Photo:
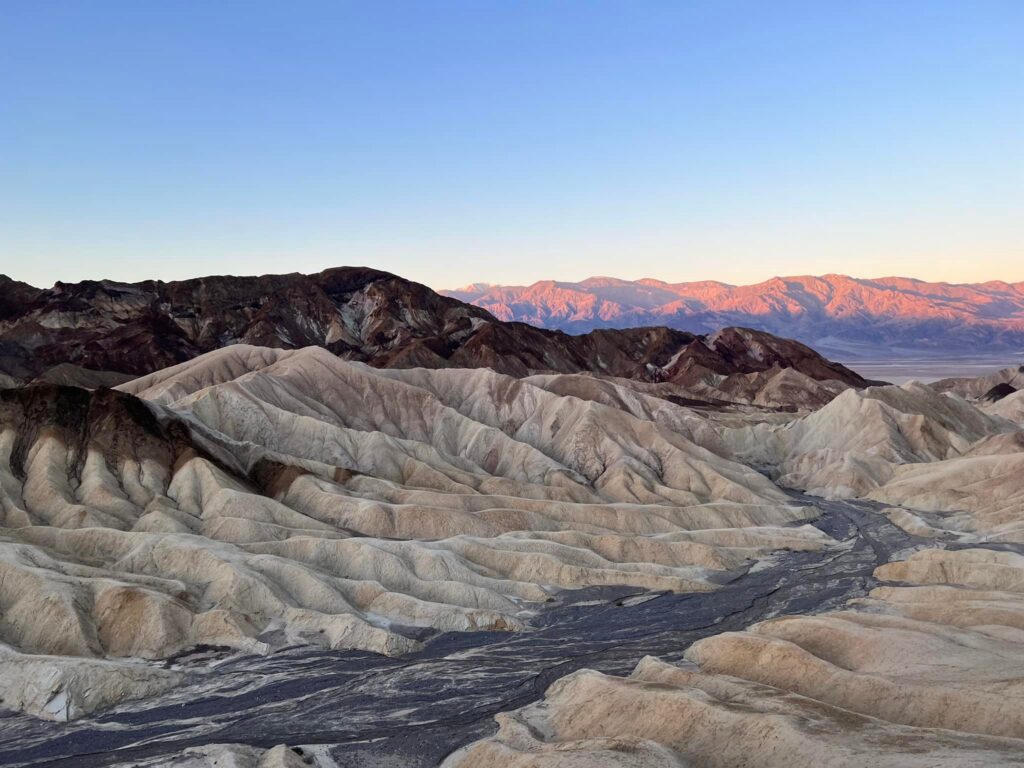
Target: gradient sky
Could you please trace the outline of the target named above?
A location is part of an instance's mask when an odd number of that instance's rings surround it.
[[[782,2],[486,2],[137,2],[7,0],[0,11],[0,272],[39,285],[86,278],[173,279],[208,274],[310,271],[341,264],[374,265],[441,288],[477,281],[516,283],[604,275],[753,282],[777,274],[905,275],[953,281],[1024,280],[1024,1]]]

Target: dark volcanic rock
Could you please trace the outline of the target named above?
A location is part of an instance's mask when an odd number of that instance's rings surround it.
[[[109,470],[118,473],[120,461],[129,456],[139,462],[145,459],[155,460],[161,466],[170,467],[193,456],[210,457],[203,449],[195,445],[188,429],[180,420],[169,418],[161,422],[145,402],[131,395],[108,389],[92,391],[70,386],[40,384],[14,389],[0,390],[0,424],[12,429],[16,436],[11,452],[10,467],[16,477],[23,478],[26,456],[42,435],[52,436],[72,449],[77,465],[70,468],[72,476],[80,477],[88,448],[99,450],[107,461]]]
[[[56,384],[87,389],[112,388],[131,380],[134,376],[113,371],[98,371],[89,369],[69,363],[61,363],[49,369],[33,380],[31,384]]]
[[[148,281],[132,284],[103,281],[63,284],[42,290],[0,277],[0,371],[19,378],[33,378],[50,369],[67,364],[94,371],[141,375],[238,342],[283,349],[319,345],[342,357],[381,367],[488,367],[519,377],[536,371],[591,372],[641,380],[689,382],[709,373],[725,375],[794,368],[816,380],[835,379],[857,387],[867,383],[859,376],[799,343],[754,330],[731,328],[706,337],[662,327],[619,330],[603,329],[577,336],[497,319],[485,310],[438,294],[424,286],[375,269],[357,267],[332,269],[313,275],[290,274],[253,277],[209,277],[177,282]],[[76,372],[74,384],[103,380]]]
[[[995,402],[1001,400],[1017,391],[1017,388],[1007,382],[1003,382],[992,387],[983,395],[981,399],[988,402]]]

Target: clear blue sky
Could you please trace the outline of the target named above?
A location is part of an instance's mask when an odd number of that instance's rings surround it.
[[[0,272],[40,285],[92,277],[131,279],[314,270],[340,264],[369,264],[443,288],[474,281],[514,283],[604,275],[752,282],[775,274],[842,272],[863,276],[899,274],[947,280],[1024,279],[1024,1],[610,2],[210,2],[6,0],[0,13]]]

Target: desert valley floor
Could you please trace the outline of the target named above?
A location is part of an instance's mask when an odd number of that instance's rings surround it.
[[[870,381],[794,342],[738,327],[701,337],[657,328],[567,335],[497,321],[482,310],[435,295],[380,272],[351,270],[294,277],[289,301],[240,300],[256,284],[85,284],[43,291],[19,286],[0,321],[7,371],[0,396],[0,764],[24,766],[409,766],[557,768],[592,766],[1024,766],[1024,367],[980,377],[894,385]],[[108,370],[121,357],[131,372]]]

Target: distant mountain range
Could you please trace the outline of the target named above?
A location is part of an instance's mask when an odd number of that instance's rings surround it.
[[[528,286],[473,285],[440,293],[484,308],[497,318],[580,334],[595,329],[658,325],[701,334],[725,326],[745,326],[796,339],[836,358],[993,353],[1017,353],[1024,349],[1024,284],[997,281],[975,284],[932,283],[897,276],[865,280],[831,273],[823,276],[777,277],[755,285],[738,286],[712,281],[673,284],[653,279],[631,281],[597,276],[577,283],[541,281]]]
[[[291,274],[250,277],[216,276],[173,282],[151,281],[124,283],[106,280],[61,283],[43,290],[0,275],[0,388],[28,381],[106,387],[237,343],[289,350],[318,345],[340,357],[382,368],[486,368],[517,377],[539,372],[594,373],[649,382],[669,382],[689,386],[712,380],[716,391],[708,397],[750,401],[779,372],[789,370],[774,386],[814,390],[815,402],[830,400],[838,390],[818,387],[812,382],[831,381],[847,386],[863,386],[869,382],[850,370],[826,359],[804,345],[763,332],[725,328],[703,336],[661,327],[623,330],[600,329],[576,336],[497,319],[481,308],[440,295],[425,286],[385,272],[361,267],[340,267],[312,275]]]

